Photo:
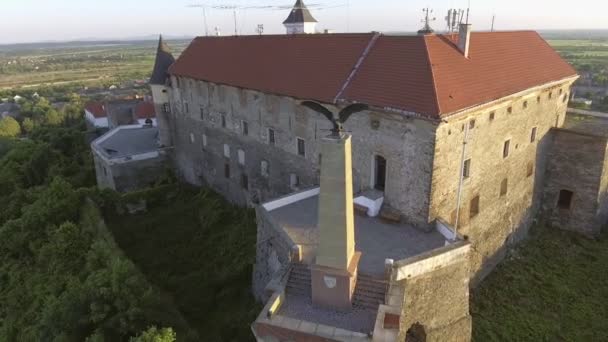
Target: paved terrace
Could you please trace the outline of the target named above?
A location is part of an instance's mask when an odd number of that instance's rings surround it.
[[[373,276],[383,276],[385,259],[389,258],[396,261],[404,259],[444,246],[445,238],[435,230],[429,233],[425,233],[407,225],[385,223],[377,218],[364,217],[355,214],[355,228],[356,250],[363,252],[358,269],[361,273]],[[271,210],[270,214],[274,219],[285,231],[295,243],[304,247],[305,260],[311,261],[315,249],[318,244],[318,207],[319,197],[317,195]]]

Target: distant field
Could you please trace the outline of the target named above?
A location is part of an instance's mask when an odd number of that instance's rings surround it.
[[[132,42],[78,43],[52,44],[37,44],[0,46],[0,89],[5,88],[29,87],[41,85],[62,84],[77,82],[85,83],[94,82],[102,82],[109,83],[127,80],[144,79],[149,77],[154,62],[155,50],[157,45],[156,41],[136,41]],[[186,47],[189,41],[168,41],[177,56]]]

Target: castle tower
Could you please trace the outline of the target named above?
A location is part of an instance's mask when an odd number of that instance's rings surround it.
[[[287,19],[283,23],[286,29],[286,34],[311,34],[316,33],[317,20],[313,17],[308,9],[302,0],[297,0]]]
[[[312,286],[312,300],[314,305],[342,310],[348,310],[352,308],[352,298],[356,284],[358,265],[361,253],[355,251],[355,236],[354,223],[351,136],[339,133],[324,138],[321,143],[321,148],[323,159],[321,175],[318,220],[319,240],[315,264],[311,266]]]
[[[171,107],[169,101],[171,88],[170,85],[170,78],[168,72],[169,67],[176,61],[163,39],[161,34],[159,40],[153,72],[149,82],[151,90],[157,118],[157,124],[159,129],[160,141],[160,146],[171,146],[172,142],[170,122]]]

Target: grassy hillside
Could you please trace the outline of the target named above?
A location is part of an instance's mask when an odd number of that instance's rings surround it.
[[[512,254],[510,258],[498,267],[472,296],[472,306],[474,341],[484,342],[495,341],[608,341],[608,259],[608,237],[604,236],[597,241],[589,240],[572,233],[557,231],[549,229],[537,229],[531,238]]]

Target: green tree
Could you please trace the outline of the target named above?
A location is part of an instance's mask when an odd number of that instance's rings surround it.
[[[58,111],[54,109],[51,109],[46,112],[46,114],[45,118],[46,124],[53,126],[57,126],[63,123],[63,117]]]
[[[0,137],[17,137],[21,132],[21,128],[18,122],[13,118],[9,116],[6,117],[0,120]]]
[[[154,325],[143,332],[139,335],[130,339],[130,342],[172,342],[176,341],[176,335],[173,329],[169,328],[157,329]]]
[[[28,134],[32,132],[33,131],[35,126],[34,121],[30,118],[25,118],[21,124],[22,128],[23,131]]]

